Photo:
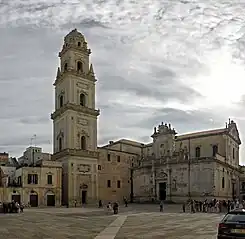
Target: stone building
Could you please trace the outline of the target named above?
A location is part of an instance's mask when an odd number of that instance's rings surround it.
[[[143,146],[143,153],[139,162],[133,168],[133,188],[134,200],[142,201],[157,200],[162,200],[182,201],[191,198],[199,199],[206,197],[224,199],[238,198],[240,193],[240,184],[239,180],[241,173],[241,169],[239,163],[239,146],[241,143],[235,121],[230,121],[224,128],[193,133],[181,135],[177,135],[175,130],[171,126],[163,123],[154,129],[152,136],[153,143]]]
[[[19,164],[27,166],[35,164],[39,161],[42,160],[51,160],[51,154],[46,153],[42,152],[42,148],[38,147],[35,147],[31,146],[27,148],[26,149],[21,157],[19,158],[18,159]]]
[[[121,201],[124,196],[136,201],[163,200],[182,201],[191,198],[215,197],[222,199],[226,199],[239,196],[240,188],[239,178],[241,173],[239,162],[239,147],[241,143],[235,121],[229,121],[224,128],[181,135],[177,135],[176,131],[169,125],[163,123],[153,130],[152,142],[147,144],[130,140],[122,139],[115,142],[111,141],[103,147],[97,147],[97,119],[100,113],[95,104],[95,87],[96,79],[90,59],[91,52],[83,35],[75,29],[65,36],[62,48],[59,54],[60,61],[55,82],[55,108],[51,116],[53,123],[53,147],[54,153],[52,159],[61,163],[63,168],[62,177],[62,203],[71,205],[96,202],[100,199],[104,201]]]
[[[2,153],[0,153],[0,165],[4,165],[8,164],[9,157],[8,153],[4,152]]]
[[[0,189],[0,200],[1,202],[14,200],[25,204],[29,204],[34,207],[39,206],[61,206],[61,196],[62,174],[62,165],[60,162],[52,161],[47,161],[41,160],[33,167],[29,167],[21,166],[17,167],[5,166],[0,166],[0,180],[1,184]]]

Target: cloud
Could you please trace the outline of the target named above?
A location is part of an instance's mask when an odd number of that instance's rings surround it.
[[[1,111],[0,126],[2,150],[9,151],[17,156],[24,150],[18,145],[27,144],[31,136],[36,133],[44,150],[51,151],[51,145],[44,143],[52,138],[52,123],[49,119],[54,100],[53,84],[59,61],[57,55],[61,47],[63,38],[74,26],[84,33],[92,51],[92,58],[97,79],[97,102],[102,114],[99,119],[99,140],[101,144],[113,139],[121,137],[142,140],[148,139],[154,126],[164,120],[173,124],[178,132],[182,132],[223,126],[226,119],[232,116],[237,122],[243,138],[245,127],[244,101],[245,77],[245,45],[243,4],[237,0],[231,2],[206,0],[186,1],[177,0],[167,1],[123,1],[107,0],[103,1],[83,0],[42,0],[37,3],[33,0],[28,1],[17,0],[13,1],[1,1],[0,14],[1,46],[0,71],[0,101]]]

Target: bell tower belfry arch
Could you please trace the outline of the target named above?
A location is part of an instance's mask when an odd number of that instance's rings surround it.
[[[63,162],[63,187],[62,191],[63,203],[67,203],[71,205],[75,202],[86,202],[90,200],[97,200],[98,196],[98,186],[97,163],[98,156],[97,147],[97,118],[100,113],[95,107],[95,85],[96,79],[94,73],[92,64],[90,64],[89,57],[92,51],[87,47],[87,43],[83,35],[75,29],[65,36],[62,49],[59,53],[60,65],[57,70],[57,76],[54,84],[55,88],[55,109],[51,116],[53,123],[53,159]]]

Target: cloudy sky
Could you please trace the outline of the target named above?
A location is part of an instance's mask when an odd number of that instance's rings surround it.
[[[99,121],[99,145],[121,137],[148,142],[154,126],[162,121],[172,124],[179,133],[215,128],[224,126],[229,117],[237,122],[243,142],[245,139],[245,18],[243,11],[245,4],[238,0],[227,1],[221,0],[174,0],[168,1],[150,0],[133,1],[129,0],[3,0],[0,3],[0,110],[0,151],[8,151],[13,156],[20,156],[24,149],[30,145],[32,135],[37,134],[36,144],[43,147],[45,151],[52,152],[52,122],[49,117],[54,107],[54,90],[53,85],[59,61],[57,55],[60,49],[65,35],[75,27],[85,35],[92,52],[92,60],[98,81],[97,88],[97,105],[101,110]]]

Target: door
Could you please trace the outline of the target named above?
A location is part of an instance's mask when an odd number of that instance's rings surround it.
[[[47,195],[47,206],[55,206],[55,195]]]
[[[166,200],[166,182],[162,183],[159,183],[159,200]]]
[[[87,200],[87,191],[83,190],[82,191],[82,204],[86,204]]]
[[[18,202],[20,205],[21,199],[20,195],[12,195],[12,201]]]
[[[38,205],[38,195],[32,195],[34,194],[30,195],[30,203],[31,207],[37,207]]]

